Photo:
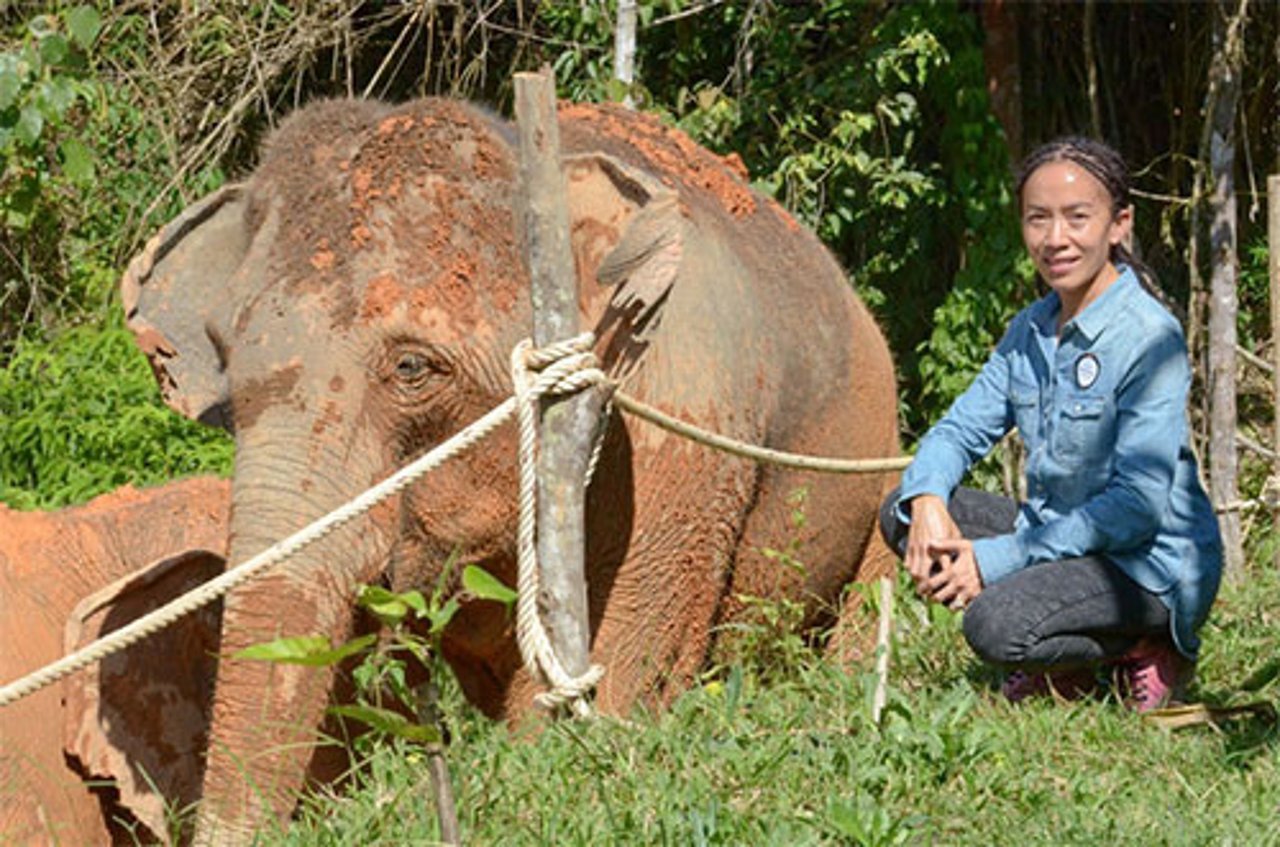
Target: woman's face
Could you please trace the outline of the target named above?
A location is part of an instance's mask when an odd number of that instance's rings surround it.
[[[1022,194],[1022,232],[1025,244],[1042,278],[1061,298],[1063,305],[1062,321],[1069,320],[1106,289],[1119,274],[1110,260],[1110,249],[1124,240],[1131,224],[1131,211],[1124,209],[1112,214],[1112,199],[1103,184],[1085,169],[1069,161],[1052,161],[1038,167],[1024,183]]]

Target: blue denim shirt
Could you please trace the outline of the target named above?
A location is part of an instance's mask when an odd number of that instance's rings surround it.
[[[967,471],[1016,425],[1026,450],[1027,501],[1021,505],[1013,534],[974,540],[974,552],[985,586],[1032,564],[1092,554],[1104,555],[1141,586],[1158,595],[1170,610],[1172,635],[1179,651],[1194,659],[1199,645],[1197,633],[1218,590],[1222,558],[1217,519],[1200,483],[1189,440],[1186,410],[1191,375],[1183,331],[1173,316],[1142,288],[1131,269],[1121,266],[1121,276],[1057,334],[1060,299],[1053,292],[1019,313],[972,385],[926,435],[902,481],[899,517],[908,518],[901,504],[922,493],[948,498]]]

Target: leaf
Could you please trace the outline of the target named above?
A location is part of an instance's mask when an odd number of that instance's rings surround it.
[[[86,5],[81,5],[68,12],[66,18],[67,29],[73,41],[80,47],[86,50],[91,47],[101,29],[101,17],[94,7]]]
[[[482,568],[474,565],[469,565],[464,568],[462,575],[463,587],[477,598],[499,602],[509,607],[517,600],[517,593]]]
[[[75,103],[76,91],[73,85],[67,78],[60,76],[41,84],[38,88],[38,102],[42,104],[45,116],[50,119],[59,118]]]
[[[22,86],[22,81],[16,70],[10,69],[0,70],[0,110],[7,109],[16,103]]]
[[[46,36],[40,40],[40,57],[46,65],[58,65],[65,59],[70,51],[70,47],[66,39],[61,35],[54,33]]]
[[[412,608],[420,617],[427,615],[427,603],[421,592],[414,590],[398,594],[380,586],[365,585],[361,588],[358,599],[358,603],[379,617],[385,624],[392,625],[402,622]]]
[[[443,607],[431,610],[427,613],[427,617],[430,622],[430,635],[436,635],[444,630],[458,610],[460,605],[456,598],[449,598]]]
[[[376,615],[386,623],[396,623],[402,620],[407,614],[410,608],[396,594],[382,587],[365,585],[361,588],[358,599],[359,604]]]
[[[28,29],[33,36],[38,39],[46,38],[55,32],[55,22],[51,15],[39,15],[32,18],[28,23]]]
[[[327,638],[320,635],[286,637],[250,646],[233,654],[233,658],[310,666],[333,666],[349,656],[364,650],[376,642],[377,636],[370,634],[351,640],[336,648],[331,647]]]
[[[397,712],[367,705],[339,705],[328,708],[331,714],[353,719],[365,724],[376,731],[420,743],[438,743],[442,741],[441,733],[434,727],[413,723]]]
[[[44,117],[38,108],[32,106],[22,108],[15,130],[17,138],[26,145],[34,145],[40,137],[44,124]]]
[[[73,182],[85,185],[91,183],[95,175],[95,161],[93,153],[86,145],[74,138],[68,138],[59,144],[59,151],[61,155],[63,172]]]

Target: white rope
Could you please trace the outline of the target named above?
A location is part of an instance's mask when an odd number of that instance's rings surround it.
[[[605,379],[592,353],[593,335],[586,333],[576,338],[535,351],[530,341],[524,340],[512,350],[511,365],[517,404],[520,439],[520,505],[518,531],[517,640],[525,667],[532,676],[545,682],[549,690],[534,698],[540,706],[549,710],[565,704],[578,716],[588,716],[591,711],[587,696],[604,673],[602,666],[592,665],[581,675],[575,677],[566,671],[550,641],[538,609],[540,579],[536,540],[536,521],[538,429],[537,401],[542,394],[554,390],[555,394],[572,386],[585,387]]]
[[[484,416],[431,451],[364,493],[268,549],[193,590],[51,664],[0,688],[0,708],[53,683],[74,672],[124,649],[187,614],[206,605],[263,570],[300,551],[404,488],[435,467],[484,438],[511,416],[515,409],[515,399],[509,398]]]
[[[522,658],[532,674],[545,680],[551,689],[537,697],[539,704],[549,708],[566,703],[579,715],[590,712],[585,697],[604,671],[595,664],[579,677],[569,676],[555,655],[537,612],[538,576],[533,524],[536,520],[536,409],[539,396],[573,393],[593,384],[608,382],[591,352],[592,336],[588,333],[535,351],[526,340],[513,351],[512,364],[516,394],[449,439],[357,497],[247,561],[153,611],[46,666],[0,688],[0,708],[9,705],[77,671],[122,650],[222,596],[264,570],[302,550],[407,487],[428,472],[489,435],[519,409],[521,440],[521,487],[517,632]],[[659,426],[716,449],[757,460],[796,468],[841,473],[883,472],[903,468],[908,459],[845,460],[803,456],[745,444],[682,422],[618,391],[612,396],[621,408]],[[598,439],[588,467],[588,482],[601,450]]]

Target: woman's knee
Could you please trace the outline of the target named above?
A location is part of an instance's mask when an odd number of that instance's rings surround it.
[[[971,649],[985,662],[997,665],[1017,665],[1025,659],[1029,633],[1017,622],[1019,615],[1011,614],[1007,606],[994,601],[989,588],[972,601],[965,611],[963,619],[963,633]]]

